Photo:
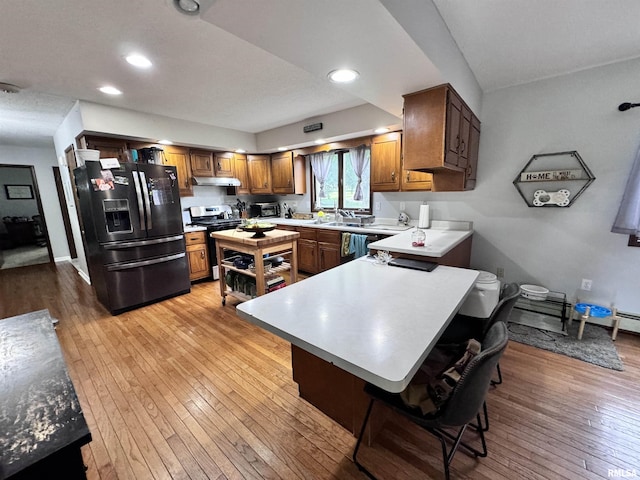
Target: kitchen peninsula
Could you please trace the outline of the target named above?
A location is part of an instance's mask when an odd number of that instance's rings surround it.
[[[405,388],[471,290],[478,275],[477,271],[441,265],[430,273],[376,264],[365,257],[334,268],[272,293],[238,305],[237,312],[242,318],[263,328],[292,343],[293,378],[299,385],[300,395],[356,435],[365,413],[367,398],[363,390],[366,381],[392,392],[399,392]]]

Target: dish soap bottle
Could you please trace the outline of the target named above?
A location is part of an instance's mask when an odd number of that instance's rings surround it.
[[[411,238],[412,246],[415,247],[424,247],[425,245],[426,236],[425,232],[417,227],[416,227],[414,231],[412,233]]]

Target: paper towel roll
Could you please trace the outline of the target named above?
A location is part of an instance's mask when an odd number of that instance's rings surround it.
[[[420,208],[418,226],[420,228],[429,228],[429,205],[421,205]]]

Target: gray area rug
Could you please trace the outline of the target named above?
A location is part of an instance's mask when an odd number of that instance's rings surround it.
[[[623,364],[618,355],[614,343],[611,339],[611,333],[606,328],[586,323],[582,340],[577,340],[577,332],[580,322],[575,320],[569,328],[567,336],[527,326],[512,323],[508,324],[509,335],[511,340],[561,354],[603,367],[620,371],[624,370]]]

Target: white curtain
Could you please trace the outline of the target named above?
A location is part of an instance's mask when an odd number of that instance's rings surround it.
[[[362,175],[369,161],[368,149],[363,145],[349,149],[350,158],[353,170],[358,179],[356,187],[354,192],[353,199],[357,201],[363,200],[363,196],[361,184],[362,184]]]
[[[336,153],[326,152],[320,152],[309,155],[310,161],[314,175],[320,185],[319,198],[326,198],[327,196],[324,189],[326,177],[328,173],[332,160]]]
[[[629,177],[627,183],[619,209],[611,230],[614,233],[618,233],[630,235],[640,236],[640,148],[639,148]]]

